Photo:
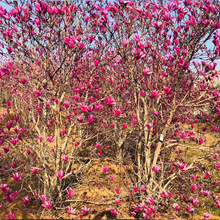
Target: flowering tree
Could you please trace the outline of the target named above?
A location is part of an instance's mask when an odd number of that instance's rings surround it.
[[[194,133],[189,135],[184,131],[175,131],[176,121],[187,123],[193,121],[193,112],[205,106],[210,105],[211,100],[214,100],[218,93],[211,85],[213,80],[218,77],[218,73],[215,69],[216,65],[215,61],[219,54],[219,45],[216,40],[219,36],[218,27],[219,29],[219,14],[218,5],[210,2],[200,2],[184,1],[184,3],[178,2],[170,2],[162,6],[158,3],[148,3],[120,2],[116,10],[115,5],[109,10],[118,11],[112,15],[112,19],[119,22],[114,25],[107,25],[107,28],[112,35],[110,36],[116,48],[119,69],[121,77],[125,79],[125,85],[123,89],[129,94],[131,94],[131,106],[129,110],[133,109],[134,117],[134,121],[137,138],[136,144],[138,165],[138,173],[139,181],[145,181],[151,189],[154,179],[154,172],[151,168],[156,166],[161,153],[170,146],[180,145],[177,140],[190,138]],[[213,49],[207,47],[205,43],[214,36],[214,45]],[[202,144],[204,140],[201,136],[198,141]],[[208,19],[212,17],[212,22]],[[153,187],[162,187],[158,185]],[[119,12],[123,9],[123,13]],[[161,172],[162,176],[165,174]]]
[[[97,68],[98,62],[95,58],[93,52],[96,46],[90,49],[90,44],[98,44],[92,36],[88,19],[84,21],[86,6],[64,3],[59,6],[51,4],[51,5],[41,2],[29,2],[24,7],[14,5],[15,8],[6,13],[2,8],[2,15],[5,19],[5,24],[2,30],[2,45],[6,46],[7,52],[17,61],[13,62],[7,62],[2,70],[2,76],[6,74],[3,80],[10,80],[4,87],[11,90],[13,107],[14,107],[28,130],[33,132],[34,137],[26,140],[27,150],[33,152],[36,156],[38,161],[43,167],[44,172],[39,177],[43,184],[43,188],[38,188],[46,194],[62,190],[57,187],[58,179],[68,178],[72,171],[72,167],[75,161],[74,155],[79,150],[75,148],[84,142],[97,136],[94,132],[87,135],[88,131],[93,125],[94,120],[101,121],[93,115],[93,111],[98,112],[103,108],[99,102],[102,97],[96,89],[98,69]],[[17,21],[20,20],[20,26],[12,29]],[[96,54],[97,58],[105,51],[103,49],[100,54]],[[68,147],[70,141],[75,144]],[[35,167],[33,173],[39,173]],[[36,138],[41,142],[37,145]]]
[[[211,113],[212,117],[219,117],[219,89],[212,85],[220,73],[216,70],[216,62],[220,55],[219,32],[220,7],[218,1],[184,1],[153,2],[141,1],[118,1],[114,2],[88,1],[79,3],[71,1],[47,1],[7,2],[13,9],[7,11],[0,6],[1,26],[1,53],[8,56],[2,66],[0,76],[3,89],[10,93],[6,105],[15,111],[2,116],[9,119],[2,130],[1,145],[6,144],[4,152],[22,145],[21,154],[25,151],[35,159],[29,158],[27,169],[33,174],[28,177],[30,181],[38,177],[38,186],[33,190],[33,184],[29,184],[32,193],[45,194],[55,202],[61,201],[67,186],[72,180],[73,170],[76,164],[81,164],[78,172],[95,157],[101,157],[103,146],[109,145],[115,150],[114,157],[121,165],[126,157],[132,160],[137,184],[136,193],[142,186],[142,192],[150,196],[147,200],[148,206],[136,209],[135,213],[144,209],[144,218],[148,218],[154,211],[154,196],[158,203],[167,196],[166,192],[174,181],[184,172],[194,168],[193,163],[180,162],[169,157],[178,146],[184,148],[190,147],[189,141],[202,145],[207,141],[199,132],[195,133],[195,123],[200,122],[195,113]],[[45,208],[50,209],[53,203],[46,198],[41,198]],[[15,173],[13,179],[20,180],[22,174]],[[205,117],[206,122],[213,122],[211,117]],[[219,129],[212,123],[212,132]],[[115,215],[115,209],[110,210]],[[174,207],[178,212],[178,205]],[[27,197],[24,202],[29,202]],[[186,210],[191,210],[190,205]],[[89,212],[85,207],[84,212]],[[117,205],[121,202],[117,199]]]

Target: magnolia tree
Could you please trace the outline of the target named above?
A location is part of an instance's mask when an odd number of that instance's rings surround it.
[[[219,54],[219,44],[216,39],[219,38],[219,11],[218,4],[214,2],[202,2],[184,1],[184,3],[177,1],[168,3],[162,7],[160,3],[152,3],[148,2],[136,4],[133,2],[122,2],[111,6],[110,11],[116,12],[109,15],[116,24],[106,24],[106,28],[110,33],[103,35],[112,40],[116,49],[118,70],[114,67],[115,76],[121,91],[129,95],[131,105],[126,112],[133,112],[132,117],[128,118],[129,122],[129,126],[134,126],[133,132],[136,136],[135,142],[137,151],[138,171],[138,182],[142,182],[148,183],[149,188],[156,189],[161,186],[154,182],[154,176],[155,172],[151,168],[156,166],[162,151],[172,146],[179,145],[178,140],[191,138],[198,140],[201,145],[205,141],[203,137],[199,137],[193,138],[195,133],[190,133],[175,127],[180,123],[185,123],[189,122],[193,123],[194,113],[197,109],[204,109],[214,105],[219,92],[212,87],[213,80],[218,77],[218,73],[215,69],[216,65],[215,61]],[[214,47],[207,47],[206,43],[213,38]],[[123,78],[124,83],[120,84]],[[165,175],[162,170],[161,175]]]
[[[121,165],[130,159],[136,180],[134,189],[136,202],[143,202],[134,206],[133,216],[143,213],[143,218],[150,218],[157,208],[169,205],[172,201],[162,201],[163,198],[172,198],[171,187],[184,193],[181,176],[186,175],[185,181],[188,187],[197,179],[193,177],[196,166],[205,168],[205,183],[200,180],[200,192],[193,187],[190,200],[184,197],[184,202],[176,195],[174,201],[180,200],[189,213],[194,211],[193,207],[199,202],[193,197],[205,194],[203,188],[210,191],[212,183],[219,184],[217,174],[212,176],[199,159],[188,160],[180,153],[190,147],[209,152],[203,132],[211,128],[214,133],[219,130],[213,119],[218,119],[220,112],[219,101],[219,90],[213,83],[218,79],[219,73],[216,68],[220,53],[219,34],[220,4],[216,1],[185,1],[160,1],[156,2],[144,1],[117,1],[113,2],[97,1],[76,2],[72,1],[6,1],[11,8],[7,10],[0,6],[1,35],[0,39],[2,56],[5,56],[0,75],[2,91],[7,91],[7,113],[2,115],[0,143],[6,155],[3,159],[7,159],[12,151],[20,153],[19,161],[28,160],[22,170],[17,165],[13,165],[17,172],[8,173],[15,180],[23,179],[32,194],[36,196],[40,195],[44,208],[49,209],[64,201],[64,192],[71,196],[71,182],[81,181],[72,175],[77,174],[95,158],[110,156],[103,153],[104,147],[112,149],[114,162]],[[209,160],[218,158],[217,154],[207,154],[202,158]],[[214,192],[214,201],[210,206],[220,207]],[[205,120],[203,131],[194,129]],[[214,165],[210,165],[210,169],[219,169],[219,162]],[[179,203],[174,203],[173,208],[179,212]],[[117,215],[115,208],[109,208],[112,214]],[[103,172],[108,172],[109,167],[103,167]],[[120,199],[114,200],[118,208]],[[75,213],[69,206],[68,213]],[[88,210],[84,207],[83,214],[87,214]],[[11,154],[12,163],[16,156]],[[8,186],[2,186],[4,193]],[[24,171],[30,175],[21,175]],[[14,195],[9,193],[12,200]],[[24,202],[28,203],[28,197]]]

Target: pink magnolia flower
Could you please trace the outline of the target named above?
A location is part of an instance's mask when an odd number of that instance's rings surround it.
[[[88,122],[90,122],[90,123],[94,122],[95,116],[93,115],[89,115],[88,118]]]
[[[131,214],[134,218],[136,216],[136,212],[131,212]]]
[[[137,185],[133,187],[134,191],[136,192],[140,192],[140,190],[139,190]]]
[[[38,168],[34,167],[32,170],[33,173],[36,174],[38,173]]]
[[[166,77],[169,75],[165,72],[163,72],[162,75]]]
[[[43,204],[44,203],[47,201],[47,196],[46,195],[42,195],[40,198]]]
[[[176,162],[175,164],[180,170],[184,172],[188,170],[187,165],[186,163],[182,163]]]
[[[69,121],[71,117],[71,114],[67,114],[66,116]]]
[[[14,50],[12,47],[6,47],[7,50],[10,55]]]
[[[63,104],[65,107],[66,108],[67,108],[71,105],[70,104],[66,99],[63,103]]]
[[[36,12],[41,12],[42,10],[39,2],[36,2],[34,3]]]
[[[116,23],[114,26],[114,27],[115,32],[118,28],[118,25]]]
[[[69,216],[70,215],[72,214],[73,215],[77,214],[76,213],[76,209],[72,209],[74,208],[68,206],[67,209],[68,207],[68,211],[67,211]]]
[[[7,195],[11,195],[11,192],[9,187],[8,186],[5,190],[5,194]]]
[[[180,132],[180,138],[185,139],[189,139],[189,136],[183,131],[184,132]]]
[[[38,137],[39,141],[42,142],[43,141],[43,137]]]
[[[7,153],[9,152],[10,148],[11,147],[6,146],[4,147],[3,148],[4,152]]]
[[[163,23],[161,22],[153,22],[152,25],[157,29],[161,29],[163,25]]]
[[[123,126],[124,130],[125,129],[128,127],[126,123],[124,123]]]
[[[64,39],[63,37],[63,42],[68,45],[72,48],[74,47],[75,43],[75,38],[73,37],[65,37]]]
[[[196,132],[194,131],[190,131],[190,136],[195,136],[196,134]],[[191,124],[192,127],[195,125]]]
[[[109,176],[109,179],[112,181],[114,181],[114,175],[113,174]]]
[[[6,124],[6,126],[8,129],[9,130],[10,130],[13,124],[13,121],[8,121]]]
[[[10,210],[10,214],[5,216],[9,219],[15,219],[16,217],[16,212],[13,213],[13,215],[11,211]]]
[[[152,205],[154,205],[154,201],[153,197],[149,196],[148,198],[147,196],[146,202]]]
[[[205,174],[204,179],[207,179],[212,176],[212,173],[208,171],[205,171],[204,174]]]
[[[64,172],[61,170],[56,173],[57,178],[62,179],[64,175]]]
[[[110,106],[117,104],[116,103],[116,102],[110,95],[109,97],[105,99],[105,103],[109,105]]]
[[[5,200],[10,203],[13,201],[13,196],[11,194],[7,196]]]
[[[108,172],[109,170],[110,169],[106,166],[107,167],[102,167],[102,171],[104,172]]]
[[[17,198],[18,194],[18,192],[16,191],[10,195],[14,196],[13,197],[13,198]]]
[[[134,119],[132,119],[132,124],[135,125],[136,124],[136,120]]]
[[[172,89],[166,86],[163,86],[163,89],[165,93],[165,94],[169,95],[167,94],[172,94],[173,93]]]
[[[152,128],[152,124],[151,123],[147,123],[146,125],[147,129],[151,129]]]
[[[103,107],[100,103],[95,103],[95,110],[97,111],[99,111],[104,108]]]
[[[54,101],[58,106],[59,102],[59,99],[57,98],[56,97]]]
[[[152,167],[152,170],[157,173],[158,172],[161,170],[161,167],[156,165]]]
[[[193,206],[198,205],[196,204],[200,201],[199,200],[198,198],[193,198],[191,195],[190,199],[192,203]]]
[[[194,208],[190,205],[189,204],[185,207],[188,212],[194,212],[195,208]]]
[[[143,69],[143,73],[144,75],[148,75],[152,74],[152,72],[149,68],[145,67]]]
[[[159,116],[159,112],[158,111],[154,111],[154,114],[158,117]]]
[[[95,141],[94,146],[98,149],[102,147],[102,144],[98,142],[96,142]]]
[[[94,62],[95,66],[97,67],[99,63],[99,61],[95,59]]]
[[[62,158],[63,160],[67,162],[68,160],[68,156],[66,155],[65,154]]]
[[[111,83],[114,83],[115,80],[114,77],[110,77],[109,80]]]
[[[40,23],[40,19],[37,17],[35,17],[34,21],[36,24],[37,25],[41,24]]]
[[[143,219],[149,219],[149,218],[151,214],[149,214],[147,213],[151,210],[149,209],[147,209],[146,212],[143,213]]]
[[[47,138],[47,141],[51,143],[53,142],[55,138],[52,136],[51,136]]]
[[[214,154],[213,152],[212,155],[214,158],[215,159],[219,158],[218,157],[218,154],[216,153]]]
[[[114,109],[113,111],[116,116],[120,116],[122,114],[121,109]]]
[[[173,207],[175,211],[178,211],[180,208],[178,204],[176,203],[174,203],[172,207]]]
[[[119,189],[117,189],[119,188],[115,189],[115,191],[118,195],[119,193]]]
[[[220,170],[220,163],[216,163],[216,169],[219,170]]]
[[[78,49],[82,49],[84,47],[84,43],[80,43],[78,47],[80,48]]]
[[[9,141],[14,145],[16,145],[18,141],[18,138],[16,137],[13,138]]]
[[[143,192],[147,191],[146,190],[144,185],[141,185],[141,191]]]
[[[48,210],[51,208],[53,203],[51,202],[53,201],[45,201],[44,204],[42,204],[43,207]]]
[[[25,78],[21,78],[20,81],[22,84],[26,84],[27,83],[27,79]]]
[[[1,68],[0,71],[0,78],[5,75],[5,74],[10,75],[9,69],[5,68]]]
[[[7,188],[7,184],[2,184],[1,183],[0,188],[3,192],[5,192]]]
[[[136,205],[133,207],[135,212],[137,212],[141,210],[142,208],[142,206],[140,205]]]
[[[62,135],[67,134],[67,132],[64,128],[62,131],[61,129],[61,133]]]
[[[89,212],[90,208],[89,210],[86,206],[82,208],[83,215],[85,215]]]
[[[215,201],[214,205],[218,208],[220,208],[220,201]]]
[[[27,197],[25,197],[22,199],[25,205],[29,204],[30,203],[30,199]]]
[[[193,174],[190,176],[192,180],[196,180],[197,178],[197,176]]]
[[[118,214],[116,210],[114,208],[110,207],[109,210],[110,211],[112,215],[116,217]]]
[[[77,119],[80,123],[84,120],[84,117],[82,116],[78,116]]]
[[[70,197],[76,192],[71,189],[73,188],[68,188],[70,189],[66,189],[66,190],[68,197]]]
[[[17,125],[15,128],[14,126],[14,131],[17,133],[19,133],[20,129],[19,125],[18,127]]]
[[[196,184],[192,184],[191,187],[192,192],[193,191],[196,190],[197,186]]]
[[[168,192],[168,195],[170,199],[174,196],[173,195],[171,192]]]
[[[213,125],[212,126],[212,131],[217,131],[218,129],[218,127]]]
[[[145,96],[146,94],[144,90],[141,90],[140,93],[142,96]]]
[[[201,144],[205,143],[205,138],[203,137],[199,137],[199,143]]]
[[[203,214],[204,218],[205,219],[209,219],[209,218],[211,214],[207,212]]]
[[[165,190],[164,192],[160,194],[161,196],[165,198],[169,197],[171,199],[172,197],[172,193],[168,192]]]
[[[210,191],[206,190],[204,192],[203,190],[203,195],[206,196],[210,196],[211,195]],[[201,191],[202,193],[202,190]]]
[[[154,98],[156,98],[160,96],[162,94],[158,91],[155,90],[151,91],[149,97]]]
[[[0,147],[4,142],[4,140],[0,139]]]
[[[122,46],[125,47],[130,43],[129,39],[124,39],[123,42]]]
[[[16,172],[17,173],[13,173],[13,177],[12,180],[19,181],[21,180],[22,174],[20,174]]]
[[[34,96],[41,96],[42,94],[42,92],[38,90],[36,90],[34,94],[36,95]]]
[[[120,198],[115,198],[115,202],[117,206],[120,202]]]
[[[152,206],[148,206],[144,205],[144,206],[140,208],[145,211],[143,214],[143,218],[145,219],[149,219],[151,217],[152,213],[155,213],[155,208]]]

